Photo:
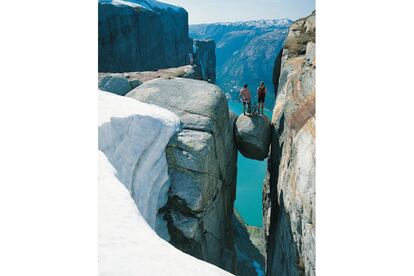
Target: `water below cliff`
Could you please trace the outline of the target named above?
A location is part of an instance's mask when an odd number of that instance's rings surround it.
[[[247,225],[262,227],[262,185],[265,177],[267,166],[267,159],[263,161],[258,161],[246,158],[238,152],[238,160],[237,164],[238,168],[237,173],[237,183],[235,207],[242,218]],[[238,115],[243,112],[241,102],[233,101],[228,101],[229,109]],[[272,111],[265,109],[264,113],[271,119]]]

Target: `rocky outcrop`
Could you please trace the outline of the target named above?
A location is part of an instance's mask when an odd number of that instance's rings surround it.
[[[271,136],[271,125],[269,120],[266,116],[259,114],[260,115],[249,116],[241,114],[238,118],[236,122],[235,131],[235,138],[237,147],[240,152],[246,157],[251,159],[260,160],[265,160],[268,156],[269,148]]]
[[[212,83],[216,82],[216,56],[215,52],[216,48],[215,42],[212,40],[194,40],[193,52],[194,58],[194,62],[196,74],[196,79],[205,80]]]
[[[133,83],[130,82],[127,77],[126,77],[122,74],[118,73],[115,73],[111,74],[99,74],[98,85],[99,90],[112,93],[118,95],[122,96],[126,95],[129,91],[133,89]],[[137,83],[137,86],[141,84],[142,83]]]
[[[146,82],[154,79],[161,78],[166,79],[179,77],[182,78],[190,78],[195,79],[196,77],[194,67],[190,65],[182,66],[181,67],[175,68],[162,69],[154,71],[133,72],[121,73],[99,73],[98,77],[99,81],[99,89],[103,91],[110,92],[115,94],[124,96],[133,89]]]
[[[268,171],[263,192],[264,203],[263,208],[264,225],[267,244],[267,275],[315,275],[315,121],[315,12],[308,17],[294,22],[290,28],[281,59],[281,66],[276,103],[274,108],[272,122],[272,135],[270,156],[268,160]]]
[[[166,150],[171,184],[168,196],[168,203],[162,210],[164,218],[168,221],[168,235],[163,237],[178,248],[187,253],[223,268],[234,273],[236,264],[232,227],[233,203],[235,198],[237,150],[234,145],[233,136],[234,116],[229,116],[229,112],[226,99],[219,87],[206,82],[179,78],[174,79],[158,79],[147,82],[128,93],[126,97],[131,97],[143,102],[163,107],[178,115],[182,124],[182,130],[171,139]]]
[[[189,64],[190,55],[192,46],[191,41],[188,36],[188,13],[182,8],[166,4],[153,0],[132,0],[130,1],[100,0],[98,7],[98,72],[126,72],[156,70],[162,68],[168,68],[177,67]]]
[[[168,171],[165,148],[171,136],[179,130],[180,119],[170,111],[156,106],[143,103],[130,98],[118,96],[100,91],[99,96],[99,136],[99,173],[98,177],[99,237],[98,247],[99,253],[99,275],[103,276],[136,275],[165,275],[168,268],[168,275],[232,275],[215,266],[196,259],[180,251],[159,237],[154,230],[157,226],[158,211],[160,207],[164,206],[168,198]],[[166,228],[166,222],[162,224]]]

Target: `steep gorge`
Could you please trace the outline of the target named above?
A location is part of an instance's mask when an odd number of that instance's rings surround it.
[[[169,179],[166,203],[157,210],[158,219],[154,226],[160,236],[182,251],[238,275],[260,275],[265,266],[267,275],[314,275],[314,107],[315,103],[314,76],[315,61],[314,54],[314,14],[292,24],[283,50],[275,60],[273,74],[274,85],[278,90],[269,136],[263,138],[264,148],[258,159],[265,159],[269,153],[267,177],[263,189],[263,221],[266,244],[266,251],[253,243],[254,237],[262,236],[261,229],[249,229],[233,211],[236,188],[237,160],[237,146],[235,140],[237,116],[229,112],[227,100],[220,88],[210,82],[215,82],[215,41],[194,40],[193,47],[186,48],[188,35],[184,35],[183,43],[186,53],[181,62],[174,61],[175,56],[165,55],[172,59],[146,67],[120,67],[112,73],[100,73],[100,83],[113,93],[123,95],[145,103],[159,106],[173,113],[180,119],[181,127],[165,148]],[[144,43],[135,45],[143,52],[149,46]],[[174,13],[177,9],[167,8],[166,13]],[[185,65],[176,68],[170,64]],[[250,131],[260,131],[250,127]],[[267,150],[270,139],[270,152]]]

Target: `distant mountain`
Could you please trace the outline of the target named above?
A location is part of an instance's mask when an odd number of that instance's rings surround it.
[[[282,48],[290,25],[294,21],[287,19],[279,19],[277,20],[262,20],[239,22],[190,25],[190,37],[197,39],[214,39],[217,46],[216,50],[217,62],[217,79],[216,83],[225,91],[228,98],[237,99],[240,88],[244,83],[248,84],[253,95],[253,101],[257,103],[256,89],[262,79],[268,88],[268,93],[266,101],[266,107],[273,108],[274,102],[274,89],[272,79],[273,68],[277,55]]]

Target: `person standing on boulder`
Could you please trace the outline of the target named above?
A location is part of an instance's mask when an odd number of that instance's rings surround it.
[[[245,116],[246,114],[246,104],[248,109],[247,112],[250,113],[251,111],[251,95],[247,84],[245,84],[243,88],[240,91],[240,98],[242,99],[243,103],[243,112]]]
[[[264,82],[263,80],[258,88],[257,87],[258,104],[259,113],[263,114],[264,108],[265,94],[266,96],[267,90],[267,89],[264,84]]]

